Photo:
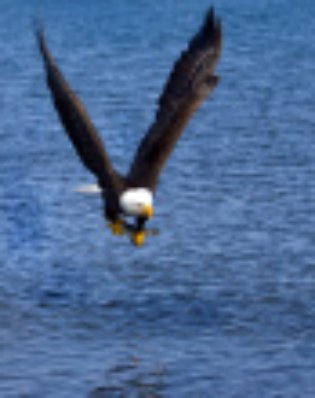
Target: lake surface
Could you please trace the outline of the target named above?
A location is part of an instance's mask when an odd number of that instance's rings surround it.
[[[150,225],[160,229],[160,235],[151,238],[143,248],[137,250],[124,238],[111,236],[104,223],[100,197],[77,194],[76,187],[94,180],[78,160],[60,125],[45,84],[42,65],[33,36],[33,19],[39,19],[45,28],[48,43],[66,77],[82,99],[106,143],[110,156],[121,171],[126,171],[138,143],[154,116],[155,104],[171,65],[199,26],[209,1],[153,2],[120,0],[67,2],[2,0],[0,16],[0,268],[0,396],[6,398],[106,398],[127,397],[146,398],[261,397],[310,398],[315,396],[315,25],[315,2],[311,0],[260,0],[221,0],[216,7],[224,27],[224,47],[218,70],[222,81],[191,122],[165,169],[155,201],[155,216]]]

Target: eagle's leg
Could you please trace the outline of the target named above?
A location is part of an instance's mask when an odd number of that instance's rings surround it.
[[[125,226],[125,224],[123,219],[119,218],[118,214],[116,212],[114,213],[109,210],[110,209],[105,209],[105,217],[107,221],[107,225],[108,227],[111,231],[113,235],[123,235],[125,232],[124,224]]]
[[[138,217],[136,221],[136,226],[135,224],[134,230],[131,235],[131,239],[132,243],[136,246],[141,246],[144,244],[146,236],[146,232],[144,228],[145,223],[147,219],[148,218],[142,217]]]
[[[123,235],[125,232],[124,225],[124,221],[121,219],[118,218],[114,220],[109,220],[107,221],[107,225],[111,231],[113,235]]]

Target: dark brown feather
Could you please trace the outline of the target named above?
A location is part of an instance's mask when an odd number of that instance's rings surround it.
[[[147,187],[154,190],[162,168],[192,115],[213,89],[217,83],[218,77],[212,74],[220,54],[222,37],[220,21],[215,16],[212,8],[207,14],[204,23],[201,28],[189,43],[188,48],[184,51],[176,62],[160,98],[155,120],[139,146],[129,172],[128,179],[131,185]]]
[[[39,48],[44,60],[47,79],[47,83],[50,89],[53,101],[61,121],[76,151],[83,163],[96,177],[101,187],[107,190],[116,190],[121,183],[121,179],[111,166],[111,163],[107,155],[103,144],[100,139],[81,102],[66,81],[49,51],[43,33],[41,29],[37,29],[37,36]]]

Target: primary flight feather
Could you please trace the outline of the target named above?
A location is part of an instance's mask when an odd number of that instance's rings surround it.
[[[127,176],[120,176],[112,166],[104,146],[82,104],[63,76],[49,50],[42,29],[37,29],[37,35],[38,45],[44,61],[48,86],[50,90],[54,104],[63,126],[82,162],[95,176],[101,189],[104,201],[104,213],[111,229],[114,234],[121,234],[127,229],[130,233],[132,242],[136,245],[143,245],[146,236],[145,223],[153,215],[153,196],[162,169],[176,143],[194,112],[208,96],[217,83],[219,78],[213,73],[220,54],[222,39],[221,25],[212,8],[206,15],[203,25],[177,60],[166,83],[159,100],[155,119],[139,145]],[[134,226],[130,226],[123,220],[123,216],[134,216],[136,221]]]

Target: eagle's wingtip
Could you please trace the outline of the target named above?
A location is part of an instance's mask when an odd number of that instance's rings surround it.
[[[221,32],[221,19],[216,15],[215,8],[212,6],[211,6],[206,14],[205,19],[204,26],[205,30],[207,27],[212,30],[214,31]]]
[[[38,47],[43,56],[46,62],[47,55],[44,30],[42,23],[39,18],[35,17],[33,19],[33,28],[36,41],[37,41]]]
[[[42,38],[44,34],[43,33],[43,27],[41,22],[39,18],[37,17],[33,17],[32,22],[34,34],[38,41]]]

